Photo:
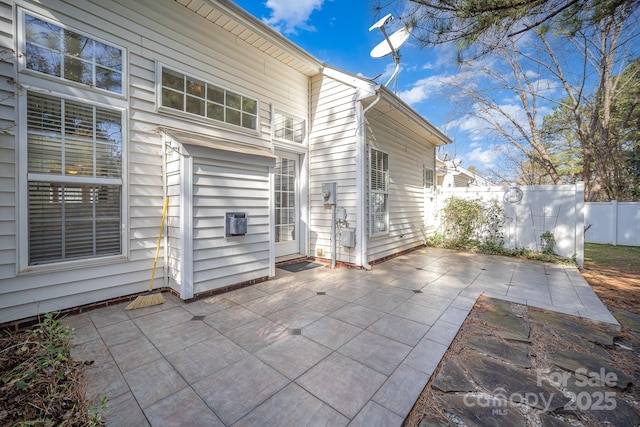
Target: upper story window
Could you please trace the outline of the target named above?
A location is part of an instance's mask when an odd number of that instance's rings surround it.
[[[164,67],[162,71],[161,106],[243,127],[249,129],[257,130],[258,101],[253,99]]]
[[[369,164],[370,168],[370,235],[387,233],[389,229],[389,207],[388,203],[389,191],[389,161],[388,154],[372,148],[370,151],[370,160]]]
[[[302,144],[304,142],[305,134],[304,130],[305,128],[305,121],[301,119],[292,117],[279,112],[275,112],[273,121],[274,131],[274,137],[278,139],[284,140],[289,142]]]
[[[25,66],[27,69],[119,94],[123,93],[123,50],[34,16],[24,13]]]

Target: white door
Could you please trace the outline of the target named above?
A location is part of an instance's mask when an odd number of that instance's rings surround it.
[[[299,169],[299,155],[283,155],[277,159],[274,176],[275,183],[274,187],[275,225],[275,245],[276,257],[299,253],[299,224],[300,214],[298,193]]]

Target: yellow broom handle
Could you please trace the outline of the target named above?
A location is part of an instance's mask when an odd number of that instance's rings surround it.
[[[169,198],[165,197],[161,222],[157,243],[153,266],[152,274],[150,282],[149,290],[150,292],[153,288],[154,281],[157,262],[158,257],[161,244],[161,240],[162,236],[166,217]]]

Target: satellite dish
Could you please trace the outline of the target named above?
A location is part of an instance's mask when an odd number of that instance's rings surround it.
[[[451,156],[447,153],[444,153],[438,156],[438,157],[441,161],[445,162],[451,160]]]
[[[381,42],[371,50],[370,55],[373,58],[381,58],[388,55],[396,52],[407,40],[411,34],[411,28],[404,27],[394,33],[385,40]]]
[[[385,30],[384,26],[393,20],[393,16],[389,13],[370,27],[369,31],[376,29],[380,29],[385,39],[377,45],[371,50],[370,55],[373,58],[381,58],[390,54],[392,54],[394,61],[396,65],[395,70],[385,86],[386,88],[397,77],[400,66],[400,59],[399,48],[406,42],[410,35],[413,27],[407,27],[405,26],[388,36]],[[397,79],[396,81],[395,93],[397,91]]]

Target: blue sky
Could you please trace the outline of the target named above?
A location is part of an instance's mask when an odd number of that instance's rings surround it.
[[[370,77],[383,73],[376,81],[385,85],[394,69],[394,62],[390,55],[383,58],[375,59],[370,57],[370,51],[385,38],[379,30],[368,31],[372,24],[389,12],[397,18],[386,26],[388,35],[403,26],[395,10],[375,10],[373,0],[233,0],[240,6],[278,31],[321,61],[340,69]],[[437,94],[442,79],[457,73],[455,49],[440,47],[420,48],[415,40],[411,38],[400,49],[401,57],[401,70],[398,77],[398,95],[419,113],[453,139],[455,143],[445,148],[450,154],[462,159],[462,167],[476,166],[479,170],[491,163],[491,148],[484,147],[477,139],[471,143],[468,136],[475,129],[472,122],[460,122],[454,115],[454,107],[446,98]],[[394,89],[394,83],[390,83],[390,89]]]

